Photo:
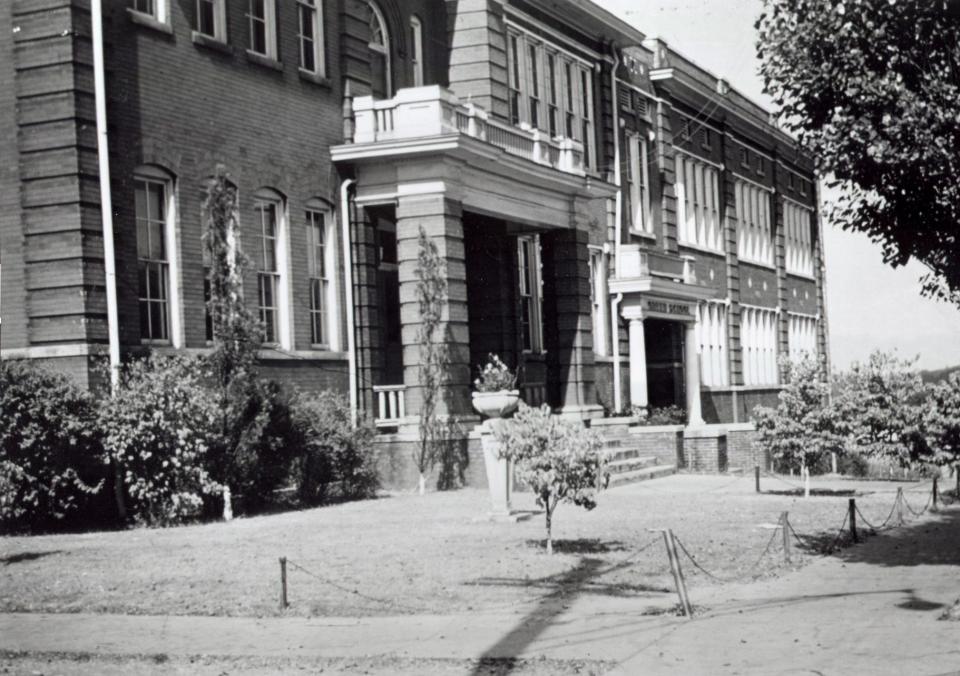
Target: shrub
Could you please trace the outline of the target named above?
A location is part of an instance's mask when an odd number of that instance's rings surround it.
[[[315,396],[300,396],[293,406],[293,420],[300,436],[300,444],[297,456],[293,461],[291,474],[298,487],[297,491],[300,502],[305,505],[318,505],[333,499],[359,499],[373,496],[378,486],[378,479],[374,463],[373,448],[374,429],[368,422],[361,422],[356,429],[351,427],[350,410],[345,398],[332,392],[324,392]]]
[[[95,407],[91,398],[63,375],[49,372],[26,361],[2,361],[0,365],[0,528],[4,531],[41,530],[60,524],[86,507],[92,495],[102,491],[104,472],[99,460],[100,442],[93,423]]]
[[[211,466],[217,480],[230,486],[234,497],[238,498],[243,511],[247,513],[261,509],[271,501],[276,490],[285,484],[289,476],[291,463],[301,444],[301,436],[293,418],[295,396],[285,391],[279,382],[272,380],[251,380],[242,391],[237,390],[234,395],[231,415],[225,417],[218,411],[218,433],[214,441],[215,461]]]
[[[566,421],[552,415],[547,405],[532,409],[521,402],[517,413],[494,430],[501,445],[500,455],[515,463],[518,478],[530,487],[535,494],[537,504],[545,509],[548,553],[552,554],[552,518],[555,509],[560,502],[569,502],[591,511],[596,505],[596,496],[604,479],[605,461],[601,453],[601,438],[578,422]]]
[[[640,417],[640,424],[648,426],[667,425],[682,425],[686,424],[686,411],[682,408],[675,405],[650,409],[649,414],[645,417]]]
[[[117,392],[104,399],[99,411],[99,425],[103,433],[106,460],[116,463],[128,498],[128,507],[136,522],[152,525],[164,525],[180,522],[200,514],[204,496],[220,490],[218,484],[212,480],[206,466],[206,456],[216,417],[215,407],[202,381],[207,372],[196,358],[151,356],[128,363],[122,368]]]

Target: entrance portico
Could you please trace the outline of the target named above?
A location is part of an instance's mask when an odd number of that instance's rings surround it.
[[[621,276],[610,280],[610,293],[623,295],[620,307],[622,317],[627,321],[629,350],[630,402],[633,407],[647,409],[650,404],[648,350],[648,337],[645,322],[651,321],[679,323],[683,326],[683,386],[688,426],[696,427],[704,424],[701,407],[701,388],[697,317],[697,303],[715,297],[715,289],[699,286],[683,260],[658,254],[652,268],[649,253],[636,248],[625,248],[621,255]]]
[[[356,131],[352,142],[332,149],[333,160],[351,171],[356,180],[355,197],[357,223],[372,211],[392,215],[396,246],[399,310],[396,316],[373,307],[368,325],[360,318],[361,369],[373,364],[361,377],[361,389],[372,389],[377,398],[365,397],[379,423],[406,432],[416,428],[420,406],[417,282],[419,233],[422,229],[435,244],[445,263],[448,289],[441,333],[449,346],[449,367],[438,413],[468,420],[473,414],[470,402],[471,377],[488,352],[496,352],[521,371],[520,390],[530,404],[549,403],[557,412],[584,419],[603,414],[594,394],[591,307],[588,291],[590,230],[604,221],[606,201],[614,196],[617,188],[584,172],[581,145],[567,139],[549,139],[536,130],[524,130],[493,119],[474,106],[460,104],[453,95],[437,86],[401,90],[388,102],[359,97],[353,106]],[[383,382],[383,357],[377,355],[379,336],[386,328],[378,317],[399,316],[403,383]],[[399,403],[386,418],[378,397],[387,390]],[[368,248],[375,252],[382,247],[374,241]]]

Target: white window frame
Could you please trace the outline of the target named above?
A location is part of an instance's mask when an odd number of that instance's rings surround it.
[[[292,315],[289,264],[289,235],[286,202],[282,195],[271,189],[259,189],[254,195],[253,209],[256,216],[255,222],[257,242],[256,272],[258,281],[257,298],[258,318],[262,318],[262,301],[260,287],[260,278],[265,275],[271,275],[274,279],[275,336],[264,336],[263,344],[276,346],[288,350],[292,349]],[[265,238],[263,210],[264,205],[272,205],[275,211],[276,227],[273,239],[275,267],[272,271],[263,269],[263,248]]]
[[[650,189],[648,163],[648,142],[645,136],[639,132],[628,132],[626,136],[628,197],[630,204],[630,228],[631,232],[642,234],[652,234],[653,230],[652,226],[650,208]]]
[[[518,245],[518,293],[521,299],[529,299],[529,314],[524,318],[524,306],[521,302],[521,323],[525,319],[530,328],[530,343],[529,347],[522,345],[522,352],[527,353],[538,354],[543,353],[542,296],[541,248],[539,235],[525,235],[517,237]],[[532,270],[524,266],[524,248],[529,249],[527,259]]]
[[[196,31],[200,34],[212,39],[222,42],[226,42],[226,28],[227,24],[226,15],[226,0],[196,0]],[[201,18],[202,12],[201,7],[206,4],[212,6],[213,10],[213,33],[208,33],[202,30]]]
[[[323,0],[296,0],[298,17],[298,30],[297,34],[298,48],[298,64],[301,71],[323,77],[326,73],[325,58],[324,24],[323,19]],[[310,26],[313,36],[308,38],[304,32],[304,16],[305,12],[310,14]],[[306,67],[306,59],[308,54],[312,57],[314,69]],[[309,49],[305,46],[308,41],[311,43]]]
[[[590,281],[593,336],[593,349],[596,356],[607,356],[608,352],[607,328],[608,324],[607,303],[608,294],[607,287],[608,265],[606,256],[600,247],[590,247],[589,252]]]
[[[800,313],[788,312],[788,350],[790,359],[794,361],[800,360],[807,356],[817,358],[819,352],[817,339],[819,316]]]
[[[593,64],[539,35],[534,36],[512,22],[508,22],[507,37],[507,72],[509,120],[513,124],[537,128],[549,134],[552,106],[556,108],[556,137],[566,137],[579,141],[584,147],[584,163],[587,168],[596,167],[595,111],[593,85]],[[551,89],[549,62],[551,57],[555,58],[556,104],[550,99]],[[535,102],[537,111],[535,125],[532,106]],[[531,61],[531,49],[535,57]]]
[[[310,304],[309,308],[311,337],[311,347],[336,351],[340,349],[340,332],[338,298],[337,252],[336,229],[332,211],[322,203],[312,200],[307,203],[305,212],[308,256],[308,277]],[[313,284],[316,279],[324,280],[325,286],[321,301],[323,306],[319,311],[322,315],[323,325],[325,329],[324,340],[320,342],[315,341],[314,324],[314,316],[319,312],[314,306]],[[323,254],[324,276],[316,275],[314,254],[316,244],[313,238],[315,223],[313,219],[318,216],[322,218],[323,228]]]
[[[791,274],[800,275],[810,278],[814,278],[813,241],[813,209],[784,198],[783,203],[783,212],[786,254],[786,271]]]
[[[737,178],[735,182],[735,194],[734,198],[737,223],[738,258],[743,261],[770,267],[774,267],[774,248],[771,197],[771,190],[750,181]]]
[[[386,93],[386,98],[392,98],[394,92],[391,53],[391,42],[389,30],[384,14],[378,5],[371,0],[365,0],[371,12],[371,16],[376,19],[379,26],[382,37],[382,44],[373,42],[372,39],[368,42],[368,49],[384,55],[385,59]]]
[[[410,17],[411,45],[411,54],[413,70],[413,84],[416,88],[424,85],[423,42],[423,36],[422,23],[418,16],[414,15]]]
[[[181,285],[178,240],[178,223],[175,179],[172,175],[157,167],[148,165],[139,167],[134,171],[135,192],[139,183],[160,185],[163,190],[163,237],[166,260],[165,290],[167,295],[166,311],[167,339],[158,339],[141,336],[141,344],[159,344],[183,347]],[[140,258],[138,240],[138,275]],[[141,299],[138,292],[138,311]],[[139,226],[136,230],[139,239]]]
[[[717,253],[724,253],[723,226],[719,211],[719,169],[714,165],[681,151],[675,147],[675,184],[677,205],[678,241],[681,245],[690,246]]]
[[[142,16],[148,17],[160,23],[169,24],[169,0],[131,0],[129,4],[129,10]]]
[[[273,60],[278,60],[276,0],[264,0],[264,14],[262,18],[254,15],[252,4],[255,0],[248,0],[245,14],[248,30],[248,51]],[[264,52],[255,49],[254,40],[254,23],[262,23],[264,28]]]
[[[721,387],[729,385],[728,344],[727,340],[728,328],[728,300],[712,300],[698,304],[696,326],[700,357],[701,383],[706,386]]]
[[[744,385],[749,386],[774,386],[779,384],[779,370],[777,364],[779,325],[779,313],[777,309],[742,304],[740,317],[741,325],[741,348]]]

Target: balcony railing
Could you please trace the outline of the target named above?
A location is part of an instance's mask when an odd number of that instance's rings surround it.
[[[387,385],[373,386],[373,390],[376,400],[376,409],[374,422],[377,427],[396,427],[405,416],[405,385]]]
[[[528,382],[520,386],[521,398],[528,406],[537,407],[546,402],[546,384],[543,382]]]
[[[691,256],[679,256],[646,250],[636,245],[624,245],[621,250],[620,261],[621,268],[619,277],[623,279],[639,279],[653,276],[671,279],[689,284],[696,284],[696,272],[693,264],[694,260]]]
[[[359,144],[409,140],[453,134],[461,134],[490,144],[512,155],[571,174],[585,176],[583,145],[575,140],[561,137],[551,138],[542,130],[514,126],[490,116],[486,110],[472,103],[462,104],[454,94],[444,88],[434,85],[399,90],[392,99],[376,100],[369,95],[353,99],[354,143]]]

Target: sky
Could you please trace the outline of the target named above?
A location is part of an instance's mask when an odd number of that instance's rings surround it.
[[[931,369],[960,364],[960,310],[952,306],[921,297],[919,280],[926,269],[915,261],[897,270],[883,263],[880,248],[862,234],[845,232],[825,222],[824,237],[828,318],[831,360],[835,368],[845,369],[854,361],[864,361],[874,349],[896,350],[901,357],[918,357],[918,368]],[[625,19],[649,37],[657,36],[716,75],[724,77],[739,91],[765,106],[770,104],[763,94],[754,47],[756,35],[754,24],[762,9],[762,0],[595,0],[599,4]],[[829,192],[822,199],[829,200]]]

